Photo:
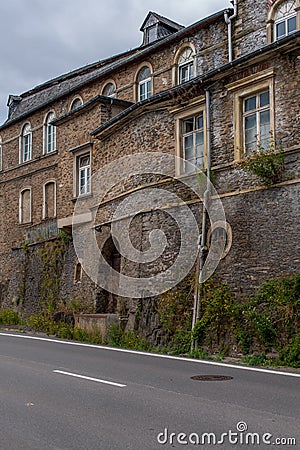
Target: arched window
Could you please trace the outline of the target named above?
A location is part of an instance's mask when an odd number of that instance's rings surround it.
[[[78,181],[77,194],[78,196],[86,195],[91,193],[91,159],[90,152],[88,152],[88,153],[80,155],[77,158]]]
[[[43,212],[43,219],[47,219],[56,217],[56,185],[54,181],[50,181],[44,184],[44,193]]]
[[[55,126],[50,123],[55,119],[55,114],[51,111],[46,117],[46,119],[44,125],[44,154],[48,154],[55,151],[56,149],[56,130]]]
[[[20,145],[20,163],[23,163],[28,161],[32,159],[32,136],[30,123],[26,123],[23,127],[21,132]]]
[[[275,11],[274,20],[275,18],[274,29],[274,36],[275,40],[286,36],[296,31],[296,13],[295,9],[296,5],[296,0],[288,0],[281,3]]]
[[[139,71],[137,76],[138,90],[137,94],[138,101],[141,101],[147,99],[151,96],[151,71],[149,67],[147,66],[143,66]]]
[[[108,82],[104,87],[102,93],[102,95],[110,97],[114,97],[115,95],[115,86],[112,82]]]
[[[194,52],[192,48],[190,47],[185,47],[181,53],[179,55],[177,61],[178,72],[177,74],[178,84],[181,84],[190,80],[194,77]]]
[[[74,111],[75,110],[84,104],[83,103],[83,102],[81,98],[79,97],[75,97],[77,98],[74,98],[71,104],[70,111]]]
[[[20,224],[30,223],[31,221],[31,190],[30,188],[26,188],[21,191],[20,195],[19,214],[19,220]]]
[[[300,15],[298,0],[278,0],[273,2],[273,5],[270,10],[268,16],[267,25],[267,29],[268,43],[280,39],[289,35],[296,31],[299,27]]]

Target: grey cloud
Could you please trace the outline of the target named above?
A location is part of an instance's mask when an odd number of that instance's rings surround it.
[[[53,0],[49,2],[38,0],[11,0],[0,3],[1,26],[0,31],[0,124],[6,119],[7,114],[6,103],[9,94],[19,94],[41,83],[61,74],[98,60],[140,45],[142,40],[142,36],[139,29],[149,10],[153,10],[184,25],[188,25],[214,12],[230,6],[229,0],[217,0],[206,2],[195,0],[174,0],[170,1],[152,0],[112,0],[108,1],[100,0]]]

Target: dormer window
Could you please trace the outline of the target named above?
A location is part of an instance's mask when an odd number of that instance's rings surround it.
[[[161,38],[163,38],[182,29],[184,27],[175,22],[164,17],[154,12],[150,11],[147,16],[142,25],[140,29],[144,35],[143,41],[143,45],[146,45],[152,43]]]
[[[296,13],[295,9],[296,5],[296,1],[290,0],[291,1],[286,1],[280,5],[277,9],[275,13],[274,36],[275,40],[287,36],[292,33],[296,31],[297,28],[296,23]]]
[[[157,38],[157,26],[155,25],[148,28],[146,34],[146,40],[148,44],[155,41]]]

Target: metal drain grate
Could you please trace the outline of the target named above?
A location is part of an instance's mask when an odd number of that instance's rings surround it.
[[[192,376],[191,378],[192,380],[201,381],[226,381],[231,380],[234,378],[230,376],[220,375],[198,375],[196,376]]]

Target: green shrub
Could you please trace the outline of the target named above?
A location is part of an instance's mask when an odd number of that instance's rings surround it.
[[[242,362],[250,366],[262,366],[266,365],[268,361],[266,356],[267,355],[263,353],[261,354],[254,354],[248,355],[242,358]]]
[[[168,352],[174,354],[183,354],[189,352],[191,345],[192,308],[193,304],[194,283],[192,279],[187,278],[177,287],[162,294],[157,306],[157,311],[161,322],[169,334],[170,342],[168,348]]]
[[[144,351],[152,351],[152,346],[147,342],[145,338],[139,335],[135,332],[131,330],[124,332],[121,327],[114,324],[112,324],[108,329],[106,333],[106,338],[107,344],[111,346],[137,350]]]
[[[286,365],[293,367],[300,367],[300,334],[297,334],[296,336],[291,339],[290,340],[288,346],[281,350],[279,353],[280,360]]]
[[[272,346],[279,350],[285,347],[296,334],[300,333],[300,274],[279,279],[272,279],[261,284],[261,285],[252,297],[246,304],[242,305],[243,322],[244,328],[243,333],[249,336],[266,350]]]
[[[0,310],[0,324],[9,325],[16,325],[20,323],[20,320],[17,312],[14,311],[9,309],[2,309],[4,310]]]
[[[234,337],[238,318],[237,313],[237,302],[228,285],[217,280],[211,280],[201,285],[200,290],[199,319],[194,328],[194,338],[200,346],[208,347],[212,350],[228,353],[231,341]]]

